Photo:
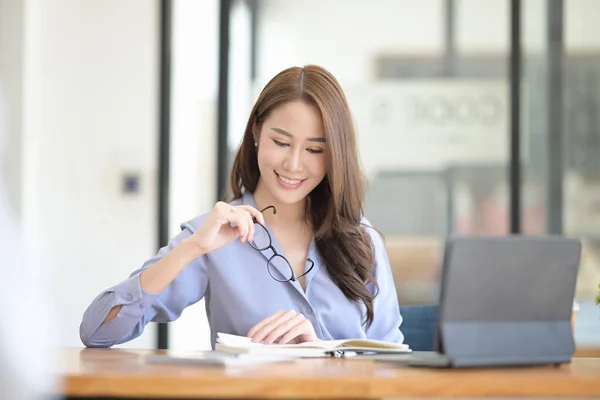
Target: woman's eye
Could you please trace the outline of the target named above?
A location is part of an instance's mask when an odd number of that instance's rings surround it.
[[[288,144],[283,142],[281,142],[277,140],[273,139],[273,141],[276,145],[280,147],[284,147],[288,146]]]
[[[318,154],[323,153],[323,150],[321,149],[309,149],[311,148],[307,149],[308,152],[314,154]]]

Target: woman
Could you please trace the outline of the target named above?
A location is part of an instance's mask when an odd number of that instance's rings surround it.
[[[213,348],[217,332],[246,335],[258,343],[297,343],[321,339],[370,338],[401,343],[403,337],[399,329],[401,318],[389,263],[380,237],[362,218],[364,183],[359,166],[354,129],[349,108],[342,90],[335,78],[320,66],[288,68],[273,78],[262,91],[250,115],[241,146],[234,160],[230,182],[234,200],[229,203],[218,202],[209,213],[182,224],[182,231],[128,279],[100,294],[85,312],[80,330],[81,339],[86,346],[106,347],[125,342],[139,336],[149,321],[165,322],[177,319],[185,308],[205,297]]]

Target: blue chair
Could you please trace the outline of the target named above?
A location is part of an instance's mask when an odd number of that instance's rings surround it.
[[[400,329],[404,336],[404,343],[408,344],[412,350],[419,351],[433,351],[434,347],[435,333],[437,325],[438,305],[416,305],[414,306],[400,306],[400,310],[403,320]]]

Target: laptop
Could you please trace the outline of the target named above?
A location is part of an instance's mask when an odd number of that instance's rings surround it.
[[[418,366],[451,368],[536,365],[569,363],[575,348],[571,323],[571,316],[582,243],[578,239],[556,236],[527,236],[515,235],[498,237],[450,237],[446,243],[442,273],[438,321],[436,331],[435,352],[413,352],[407,355],[373,357],[378,361]]]

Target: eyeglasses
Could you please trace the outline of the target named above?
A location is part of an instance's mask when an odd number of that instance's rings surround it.
[[[274,253],[267,261],[267,270],[270,276],[275,280],[279,282],[286,282],[291,281],[293,282],[309,273],[314,268],[314,262],[309,258],[306,260],[312,264],[303,274],[297,277],[295,275],[292,267],[288,260],[282,255],[278,253],[272,243],[272,238],[265,226],[258,222],[256,218],[253,219],[255,226],[255,234],[252,242],[249,242],[250,246],[256,250],[262,252],[269,249]],[[269,209],[273,209],[273,214],[277,213],[274,206],[269,206],[261,210],[261,213]]]

